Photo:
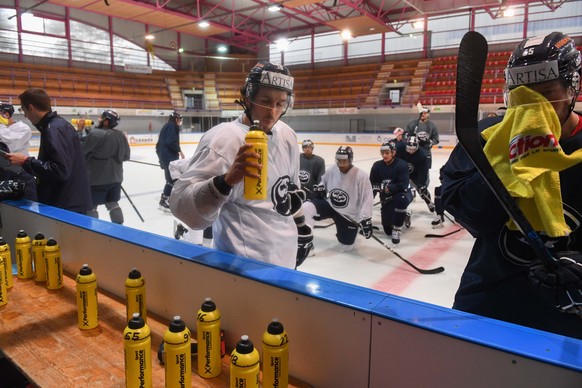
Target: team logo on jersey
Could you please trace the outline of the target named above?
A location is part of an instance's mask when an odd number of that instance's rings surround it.
[[[273,204],[274,209],[280,214],[286,216],[290,216],[290,205],[288,195],[288,191],[291,180],[289,176],[286,175],[279,178],[273,186],[271,190],[271,200]]]
[[[335,208],[345,208],[348,206],[349,202],[349,198],[348,194],[344,191],[336,188],[336,189],[331,190],[329,194],[329,198],[331,205]]]
[[[299,175],[299,180],[302,185],[304,185],[308,183],[310,179],[310,174],[309,172],[304,170],[300,170]]]
[[[509,145],[509,160],[510,164],[514,164],[520,160],[534,154],[541,152],[558,152],[561,148],[556,138],[553,134],[546,134],[542,135],[518,135],[511,139]]]
[[[504,258],[516,265],[521,266],[530,265],[536,258],[527,241],[519,231],[509,230],[505,225],[499,236],[499,245]],[[540,236],[546,247],[552,252],[561,252],[573,250],[571,237],[550,237],[541,233]],[[569,205],[563,204],[565,221],[572,231],[571,236],[575,235],[576,231],[579,229],[582,222],[582,215]]]
[[[429,135],[428,133],[423,131],[418,133],[417,136],[420,142],[425,142],[429,141]]]

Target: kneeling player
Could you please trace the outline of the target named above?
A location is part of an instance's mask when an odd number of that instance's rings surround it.
[[[396,146],[394,142],[386,142],[379,148],[383,159],[374,163],[371,169],[370,175],[370,179],[374,192],[374,197],[377,192],[380,194],[382,224],[385,233],[392,238],[392,242],[397,245],[400,241],[402,227],[405,221],[408,207],[412,200],[412,195],[409,185],[409,171],[407,163],[401,159],[396,159]]]
[[[352,250],[359,229],[365,238],[371,238],[373,230],[372,225],[373,196],[372,187],[367,175],[364,171],[353,165],[353,149],[348,146],[341,146],[336,153],[336,165],[328,170],[323,176],[320,184],[313,187],[314,198],[304,203],[303,209],[307,224],[313,227],[314,221],[332,218],[335,223],[337,232],[336,236],[344,253]]]

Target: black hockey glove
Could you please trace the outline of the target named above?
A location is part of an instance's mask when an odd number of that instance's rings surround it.
[[[298,213],[301,215],[294,216],[294,220],[297,226],[298,234],[298,248],[296,258],[296,268],[302,264],[308,256],[310,252],[313,248],[313,235],[311,227],[305,223],[305,216],[300,212]]]
[[[327,197],[327,192],[324,184],[317,184],[313,186],[313,190],[312,188],[314,198],[319,199],[326,199]]]
[[[372,236],[373,232],[373,227],[372,223],[371,218],[368,218],[363,220],[359,223],[360,233],[367,239],[368,239]]]
[[[575,314],[582,318],[582,253],[570,251],[568,252],[560,252],[557,256],[557,267],[553,269],[549,269],[542,263],[539,260],[530,265],[529,274],[529,278],[532,284],[554,304],[560,311],[570,314]]]
[[[288,185],[287,194],[287,198],[278,205],[275,208],[278,213],[284,216],[291,216],[296,214],[301,208],[302,204],[306,199],[306,193],[302,190],[294,183],[290,182]]]
[[[26,183],[22,182],[11,180],[4,180],[0,182],[0,200],[13,199],[19,199],[24,196],[25,184]]]
[[[380,185],[374,185],[372,186],[373,192],[374,197],[377,193],[382,193],[382,190]]]

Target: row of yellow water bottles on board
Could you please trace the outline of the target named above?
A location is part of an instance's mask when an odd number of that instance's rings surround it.
[[[191,387],[191,364],[192,348],[196,348],[198,374],[204,378],[214,378],[220,374],[224,352],[224,343],[220,312],[211,298],[206,298],[197,314],[197,343],[191,344],[191,333],[180,316],[175,316],[164,335],[158,355],[165,368],[165,387]],[[152,387],[151,332],[147,324],[146,291],[144,278],[138,269],[132,268],[125,281],[126,305],[126,317],[128,324],[123,333],[126,382],[126,387]],[[63,275],[60,245],[52,238],[46,239],[42,233],[37,233],[33,240],[21,229],[15,240],[15,249],[18,279],[34,279],[38,282],[45,282],[48,290],[57,290],[63,287]],[[263,387],[288,387],[288,338],[283,326],[277,319],[273,319],[262,336],[263,364]],[[243,335],[230,356],[230,387],[259,387],[260,357],[249,336]],[[83,330],[91,330],[99,325],[97,277],[88,264],[84,264],[76,276],[76,295],[78,315],[78,327]],[[9,244],[0,236],[0,307],[8,302],[7,290],[13,287],[12,262]]]
[[[60,248],[57,242],[52,238],[46,239],[42,233],[37,233],[32,241],[24,230],[20,230],[16,236],[14,246],[17,268],[17,277],[21,279],[29,279],[33,278],[38,282],[46,283],[47,290],[55,290],[63,287],[63,276],[60,253]],[[8,303],[8,295],[7,291],[13,287],[12,262],[12,257],[10,247],[3,237],[0,237],[0,307]]]

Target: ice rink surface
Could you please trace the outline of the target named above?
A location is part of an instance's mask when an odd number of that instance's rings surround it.
[[[461,227],[445,219],[444,228],[432,229],[431,222],[434,216],[428,209],[424,201],[417,196],[412,205],[412,224],[409,229],[403,228],[403,235],[400,244],[394,246],[382,230],[376,230],[375,235],[398,252],[404,258],[421,268],[432,268],[443,266],[446,270],[439,274],[420,274],[379,243],[373,239],[366,240],[359,234],[353,251],[343,254],[335,237],[335,225],[314,229],[314,253],[297,270],[446,307],[451,307],[456,289],[474,240],[464,229],[443,238],[426,238],[425,234],[431,233],[440,235],[456,231]],[[124,163],[124,179],[123,186],[136,209],[123,194],[120,203],[124,213],[126,226],[173,238],[174,220],[173,214],[160,211],[158,205],[164,184],[163,170],[159,168],[154,145],[138,145],[131,147],[131,161]],[[354,148],[354,165],[369,173],[372,163],[380,159],[379,146],[349,144]],[[451,150],[434,148],[433,153],[433,165],[429,190],[433,196],[434,186],[438,184],[438,169],[446,162]],[[316,144],[314,153],[323,157],[328,168],[334,164],[334,157],[339,144]],[[186,157],[191,156],[197,147],[196,143],[181,143]],[[380,204],[374,207],[373,223],[381,229]],[[100,219],[109,220],[105,207],[99,206]],[[331,219],[317,223],[321,226],[331,225]],[[140,213],[145,221],[141,221],[135,209]],[[300,133],[298,139],[303,140]]]

